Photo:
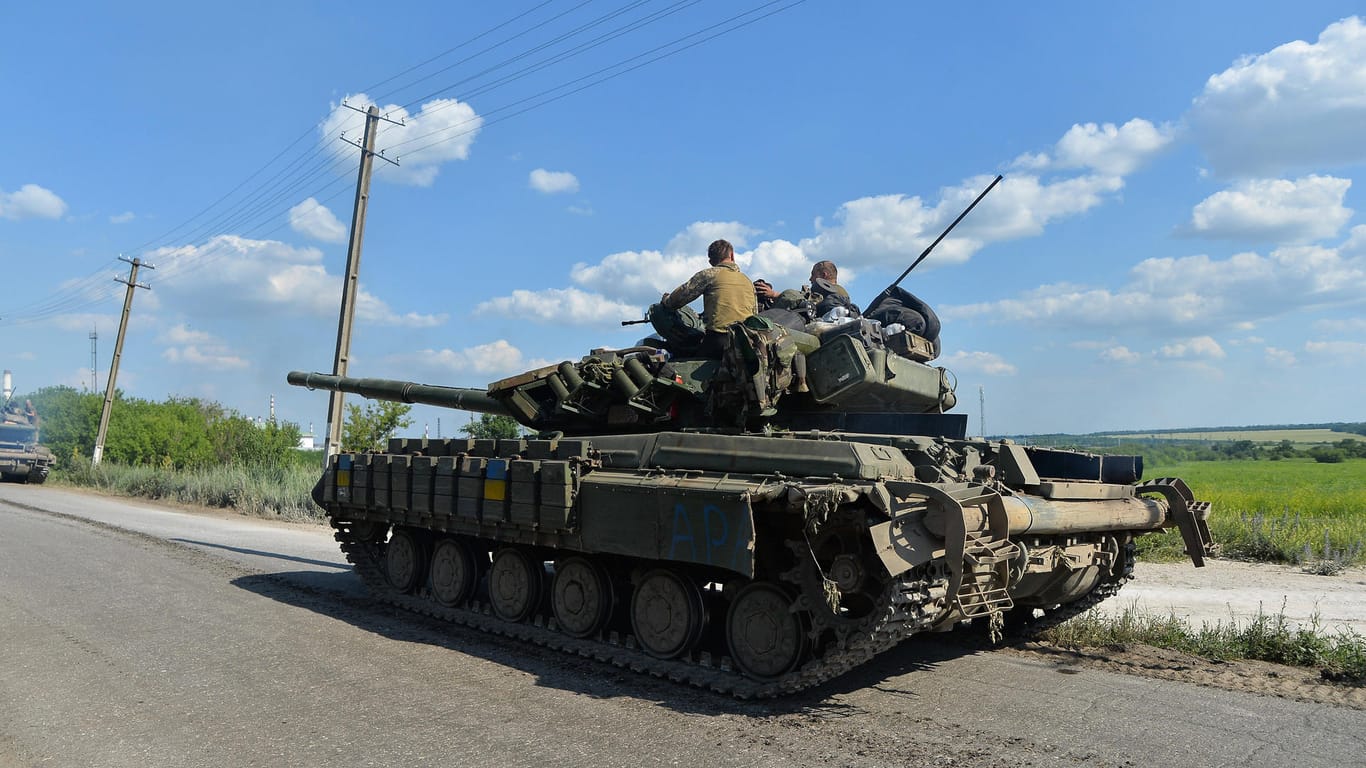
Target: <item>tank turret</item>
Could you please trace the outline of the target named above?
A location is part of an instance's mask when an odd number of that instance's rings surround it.
[[[287,383],[312,389],[338,390],[371,398],[506,415],[537,432],[561,432],[568,435],[622,433],[678,429],[760,431],[766,428],[829,429],[961,436],[967,419],[945,413],[956,403],[952,376],[945,368],[928,365],[933,356],[933,343],[902,328],[889,333],[876,321],[853,317],[805,324],[802,330],[783,326],[761,314],[731,328],[731,341],[720,358],[699,356],[672,329],[686,326],[687,311],[665,310],[655,304],[646,315],[659,332],[636,346],[624,349],[596,349],[576,361],[568,360],[496,381],[483,390],[382,379],[338,377],[320,373],[290,372]]]

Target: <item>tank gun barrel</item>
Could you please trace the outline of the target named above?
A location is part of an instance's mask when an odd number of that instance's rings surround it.
[[[287,383],[295,386],[356,394],[370,399],[430,405],[439,407],[507,416],[512,416],[508,409],[482,389],[451,387],[377,378],[353,378],[314,372],[292,371],[287,375]]]

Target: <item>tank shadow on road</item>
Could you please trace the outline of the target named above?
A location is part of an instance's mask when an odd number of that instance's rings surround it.
[[[534,675],[537,685],[599,698],[629,697],[650,701],[684,714],[731,714],[755,717],[813,712],[825,717],[859,714],[860,708],[842,699],[842,694],[871,688],[914,698],[915,691],[896,684],[895,678],[931,668],[943,661],[976,653],[980,649],[967,642],[961,645],[937,637],[912,639],[843,676],[812,689],[778,699],[756,702],[744,701],[622,669],[605,663],[487,634],[371,601],[355,573],[321,573],[314,570],[244,576],[231,581],[239,588],[285,604],[303,608],[393,640],[437,646]]]
[[[308,565],[313,565],[345,571],[351,571],[351,565],[345,562],[327,561],[300,557],[262,550],[238,547],[203,541],[181,538],[170,538],[171,541],[201,547],[225,550],[237,553],[270,558]]]

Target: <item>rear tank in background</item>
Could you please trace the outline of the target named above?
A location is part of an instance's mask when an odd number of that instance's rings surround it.
[[[52,452],[40,443],[40,419],[30,403],[19,404],[12,400],[13,390],[10,371],[6,369],[3,373],[3,396],[0,400],[0,481],[40,484],[46,481],[54,460]]]
[[[966,416],[946,413],[955,403],[951,373],[932,364],[939,341],[862,318],[785,327],[758,316],[731,328],[731,343],[719,360],[694,355],[695,318],[652,307],[647,315],[660,333],[630,349],[605,350],[472,389],[293,372],[292,385],[511,416],[535,435],[517,440],[392,440],[384,452],[342,453],[332,458],[314,492],[348,558],[378,598],[407,609],[739,697],[768,697],[807,688],[863,664],[912,635],[979,621],[996,637],[1009,626],[1027,633],[1051,626],[1112,596],[1131,575],[1136,537],[1172,526],[1179,528],[1196,567],[1212,551],[1205,519],[1210,508],[1176,478],[1142,481],[1139,456],[1103,456],[966,437]]]

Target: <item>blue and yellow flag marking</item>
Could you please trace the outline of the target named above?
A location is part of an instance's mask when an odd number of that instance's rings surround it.
[[[483,499],[491,501],[502,501],[506,499],[507,491],[508,461],[504,459],[490,459],[487,466],[485,477]]]

